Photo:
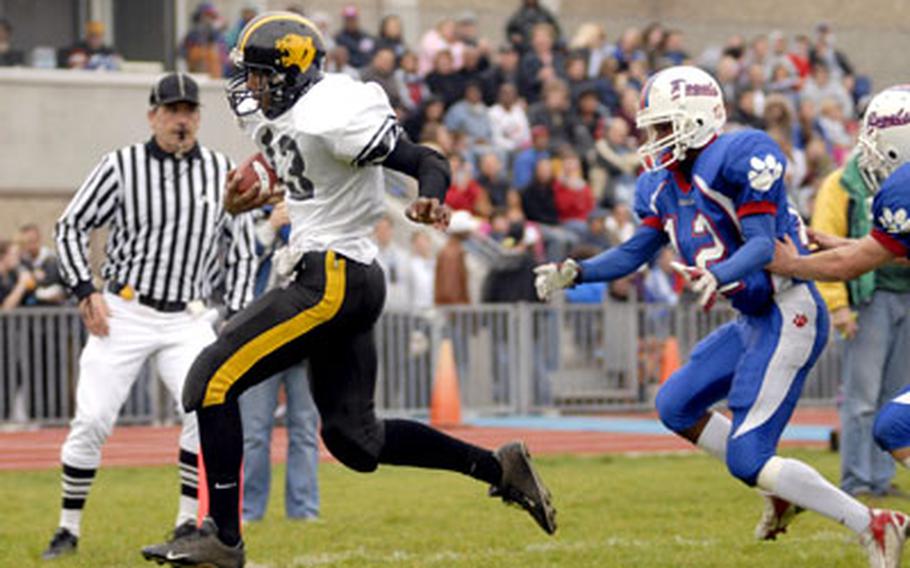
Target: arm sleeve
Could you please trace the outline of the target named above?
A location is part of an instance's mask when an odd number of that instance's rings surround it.
[[[234,216],[226,215],[222,237],[225,252],[224,263],[225,285],[225,303],[230,311],[235,312],[243,308],[252,300],[256,273],[256,266],[257,260],[255,246],[256,241],[252,214],[248,213]]]
[[[742,218],[750,215],[761,214],[775,215],[778,211],[778,205],[786,200],[786,192],[784,181],[784,173],[786,165],[786,159],[777,143],[763,132],[754,131],[740,135],[727,152],[727,156],[723,168],[723,176],[738,191],[733,197],[737,210],[737,215]]]
[[[840,237],[848,237],[848,210],[849,199],[847,194],[840,186],[840,172],[834,172],[825,179],[816,197],[811,223],[812,228],[821,232]],[[849,296],[846,284],[842,282],[817,282],[817,286],[829,310],[833,311],[849,305]]]
[[[668,239],[664,232],[647,225],[641,225],[631,238],[617,247],[613,248],[580,263],[581,272],[577,282],[599,282],[615,280],[631,273],[654,256],[662,246],[667,245]]]
[[[352,88],[358,89],[356,96],[351,95],[350,99],[349,118],[341,125],[330,129],[323,134],[323,138],[332,154],[338,159],[355,167],[362,167],[381,163],[395,147],[401,133],[401,129],[386,94],[377,83],[355,83]]]
[[[63,281],[75,294],[81,300],[95,291],[88,256],[89,235],[92,229],[103,225],[109,220],[119,202],[120,196],[119,173],[112,155],[107,155],[95,168],[80,188],[56,224],[55,231],[55,240]]]
[[[870,236],[899,259],[910,256],[910,194],[910,166],[904,165],[888,178],[877,193],[873,202],[873,226]]]
[[[742,219],[742,227],[745,243],[729,258],[709,268],[721,286],[737,281],[754,271],[763,269],[773,258],[775,247],[774,241],[775,229],[775,220],[773,215],[766,214],[748,216]]]
[[[420,196],[437,198],[441,204],[445,202],[446,192],[450,186],[451,176],[449,163],[442,155],[430,148],[422,145],[415,145],[402,136],[397,142],[394,148],[385,158],[381,165],[415,178],[418,182],[418,191]]]

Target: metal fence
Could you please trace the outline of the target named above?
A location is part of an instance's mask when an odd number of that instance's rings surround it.
[[[601,305],[475,305],[418,312],[386,311],[376,329],[379,360],[377,408],[386,415],[422,416],[427,413],[440,344],[449,339],[453,345],[463,404],[469,412],[481,414],[525,413],[552,410],[575,412],[650,409],[662,375],[666,375],[666,355],[673,342],[683,362],[699,339],[736,315],[732,309],[721,306],[707,315],[693,307],[630,303],[608,303]],[[65,424],[73,414],[79,355],[87,336],[75,309],[26,309],[0,314],[0,421],[49,425]],[[120,422],[159,423],[173,420],[173,407],[152,367],[145,367],[140,375],[121,414]],[[832,341],[806,382],[802,404],[832,404],[837,397],[840,373],[840,344]]]

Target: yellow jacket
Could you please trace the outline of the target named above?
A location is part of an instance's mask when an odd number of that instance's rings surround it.
[[[840,182],[843,172],[843,168],[839,168],[828,175],[822,184],[816,196],[811,223],[812,228],[821,232],[841,237],[849,237],[849,195]],[[844,282],[817,282],[818,289],[825,301],[830,312],[849,305],[849,297],[847,286]]]

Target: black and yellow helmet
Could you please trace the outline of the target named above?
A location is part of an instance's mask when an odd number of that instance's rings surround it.
[[[322,78],[326,52],[325,43],[321,33],[311,21],[297,14],[289,12],[266,12],[251,20],[240,33],[237,45],[231,53],[231,59],[239,71],[229,83],[228,96],[232,108],[236,114],[243,115],[258,111],[263,100],[269,101],[263,109],[267,117],[274,118],[287,110],[314,84]],[[260,74],[264,80],[257,92],[251,91],[246,82],[250,73]]]

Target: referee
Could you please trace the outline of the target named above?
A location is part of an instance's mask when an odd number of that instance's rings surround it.
[[[224,212],[222,198],[226,177],[233,164],[226,156],[197,144],[196,136],[200,122],[198,86],[187,74],[173,73],[162,77],[151,89],[148,118],[153,137],[146,142],[123,147],[104,156],[75,195],[56,225],[56,241],[63,279],[79,299],[79,309],[90,336],[82,352],[76,396],[76,414],[61,452],[63,500],[59,526],[43,556],[46,560],[76,551],[82,511],[101,458],[101,449],[144,363],[152,360],[171,395],[178,401],[190,366],[201,350],[216,338],[205,302],[215,286],[225,283],[227,309],[237,312],[251,299],[255,272],[254,240],[251,219],[246,215],[231,217]],[[194,531],[197,512],[197,466],[198,436],[195,415],[185,415],[177,404],[184,423],[179,444],[180,494],[175,536]],[[102,269],[103,289],[96,289],[87,257],[90,230],[104,226],[110,227]]]

